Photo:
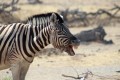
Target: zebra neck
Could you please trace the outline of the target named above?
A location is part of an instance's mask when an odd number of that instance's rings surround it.
[[[51,30],[50,27],[45,27],[47,28],[42,29],[38,35],[33,38],[32,46],[33,46],[35,51],[37,52],[41,50],[46,46],[50,44],[50,34]]]

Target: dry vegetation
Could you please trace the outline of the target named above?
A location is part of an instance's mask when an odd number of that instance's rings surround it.
[[[79,75],[83,78],[85,74],[83,74],[89,70],[93,73],[93,77],[92,75],[88,75],[90,76],[85,80],[120,80],[120,73],[119,73],[115,71],[120,71],[120,23],[112,23],[112,25],[108,25],[104,27],[108,35],[104,38],[108,39],[112,39],[115,44],[111,45],[105,45],[93,42],[91,43],[87,43],[81,44],[77,50],[75,50],[76,54],[75,56],[69,56],[65,53],[60,53],[58,50],[57,56],[55,55],[51,55],[52,53],[52,52],[48,52],[50,53],[51,56],[46,56],[42,55],[43,56],[36,57],[34,61],[30,67],[29,71],[27,74],[26,80],[76,80],[68,77],[63,77],[62,74],[73,76],[77,77],[77,74],[75,70],[77,70],[78,74],[81,74],[83,75]],[[43,4],[32,5],[26,4],[28,2],[25,0],[20,0],[19,4],[16,6],[21,9],[12,13],[14,17],[16,17],[21,20],[24,20],[29,16],[36,14],[42,13],[55,11],[55,12],[59,9],[63,9],[67,8],[74,9],[78,8],[81,10],[88,12],[94,12],[98,10],[100,8],[105,9],[109,9],[115,5],[112,4],[120,4],[120,1],[118,0],[88,0],[90,1],[86,0],[42,0],[43,2]],[[94,26],[84,27],[70,28],[70,31],[74,34],[84,30],[88,30],[93,28],[97,26],[98,25],[92,25]],[[0,71],[0,80],[1,80],[5,79],[6,75],[7,77],[11,76],[11,74],[9,70],[2,70],[4,71]],[[0,22],[8,20],[9,18],[8,16],[6,20],[4,20],[1,16],[3,16],[2,14],[1,14],[0,13]],[[52,47],[51,45],[46,48],[50,48]],[[53,52],[53,54],[57,52],[54,51]],[[63,55],[58,55],[58,54],[62,54]],[[4,16],[4,18],[5,17],[5,13]],[[12,19],[13,20],[11,17],[10,20]],[[51,50],[52,49],[48,50],[51,51]],[[4,0],[6,1],[8,0]]]

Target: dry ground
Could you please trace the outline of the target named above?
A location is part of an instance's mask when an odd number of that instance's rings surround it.
[[[76,54],[75,56],[69,56],[65,53],[62,53],[65,55],[57,56],[54,55],[49,57],[45,56],[42,56],[42,58],[35,58],[34,62],[31,65],[26,77],[26,80],[72,80],[74,79],[62,77],[62,74],[77,76],[77,74],[75,70],[76,69],[79,74],[86,72],[88,70],[92,71],[94,75],[87,79],[88,80],[120,80],[120,73],[115,72],[119,70],[120,70],[120,24],[114,24],[116,25],[106,26],[105,25],[105,29],[108,35],[104,38],[108,39],[112,39],[114,43],[113,45],[105,45],[93,42],[88,45],[89,44],[81,44],[77,50],[75,50]],[[57,11],[57,9],[72,8],[70,9],[78,8],[82,10],[89,11],[94,11],[98,9],[99,8],[111,8],[112,4],[117,3],[119,4],[120,2],[119,0],[83,0],[59,0],[44,0],[45,4],[37,5],[26,5],[21,1],[18,7],[21,7],[22,10],[13,13],[17,16],[19,17],[23,20],[24,19],[31,15],[36,14],[43,12],[46,12]],[[2,70],[4,71],[0,71],[0,80],[2,80],[6,78],[7,77],[11,76],[11,74],[9,70]],[[91,29],[96,26],[92,26],[94,27],[80,28],[70,28],[70,30],[72,33],[76,33],[81,31]],[[106,77],[102,78],[95,76],[96,75],[104,76]]]

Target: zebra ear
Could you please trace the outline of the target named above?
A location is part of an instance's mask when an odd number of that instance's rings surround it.
[[[55,13],[52,13],[51,18],[50,16],[50,20],[54,23],[57,22],[57,17]]]

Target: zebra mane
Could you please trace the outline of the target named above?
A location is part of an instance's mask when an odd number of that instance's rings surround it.
[[[60,23],[64,23],[63,16],[55,12],[48,12],[50,13],[38,14],[34,15],[30,17],[28,17],[28,21],[29,20],[33,18],[45,17],[49,17],[53,14],[51,13],[55,13],[55,15],[56,15],[58,20]]]

